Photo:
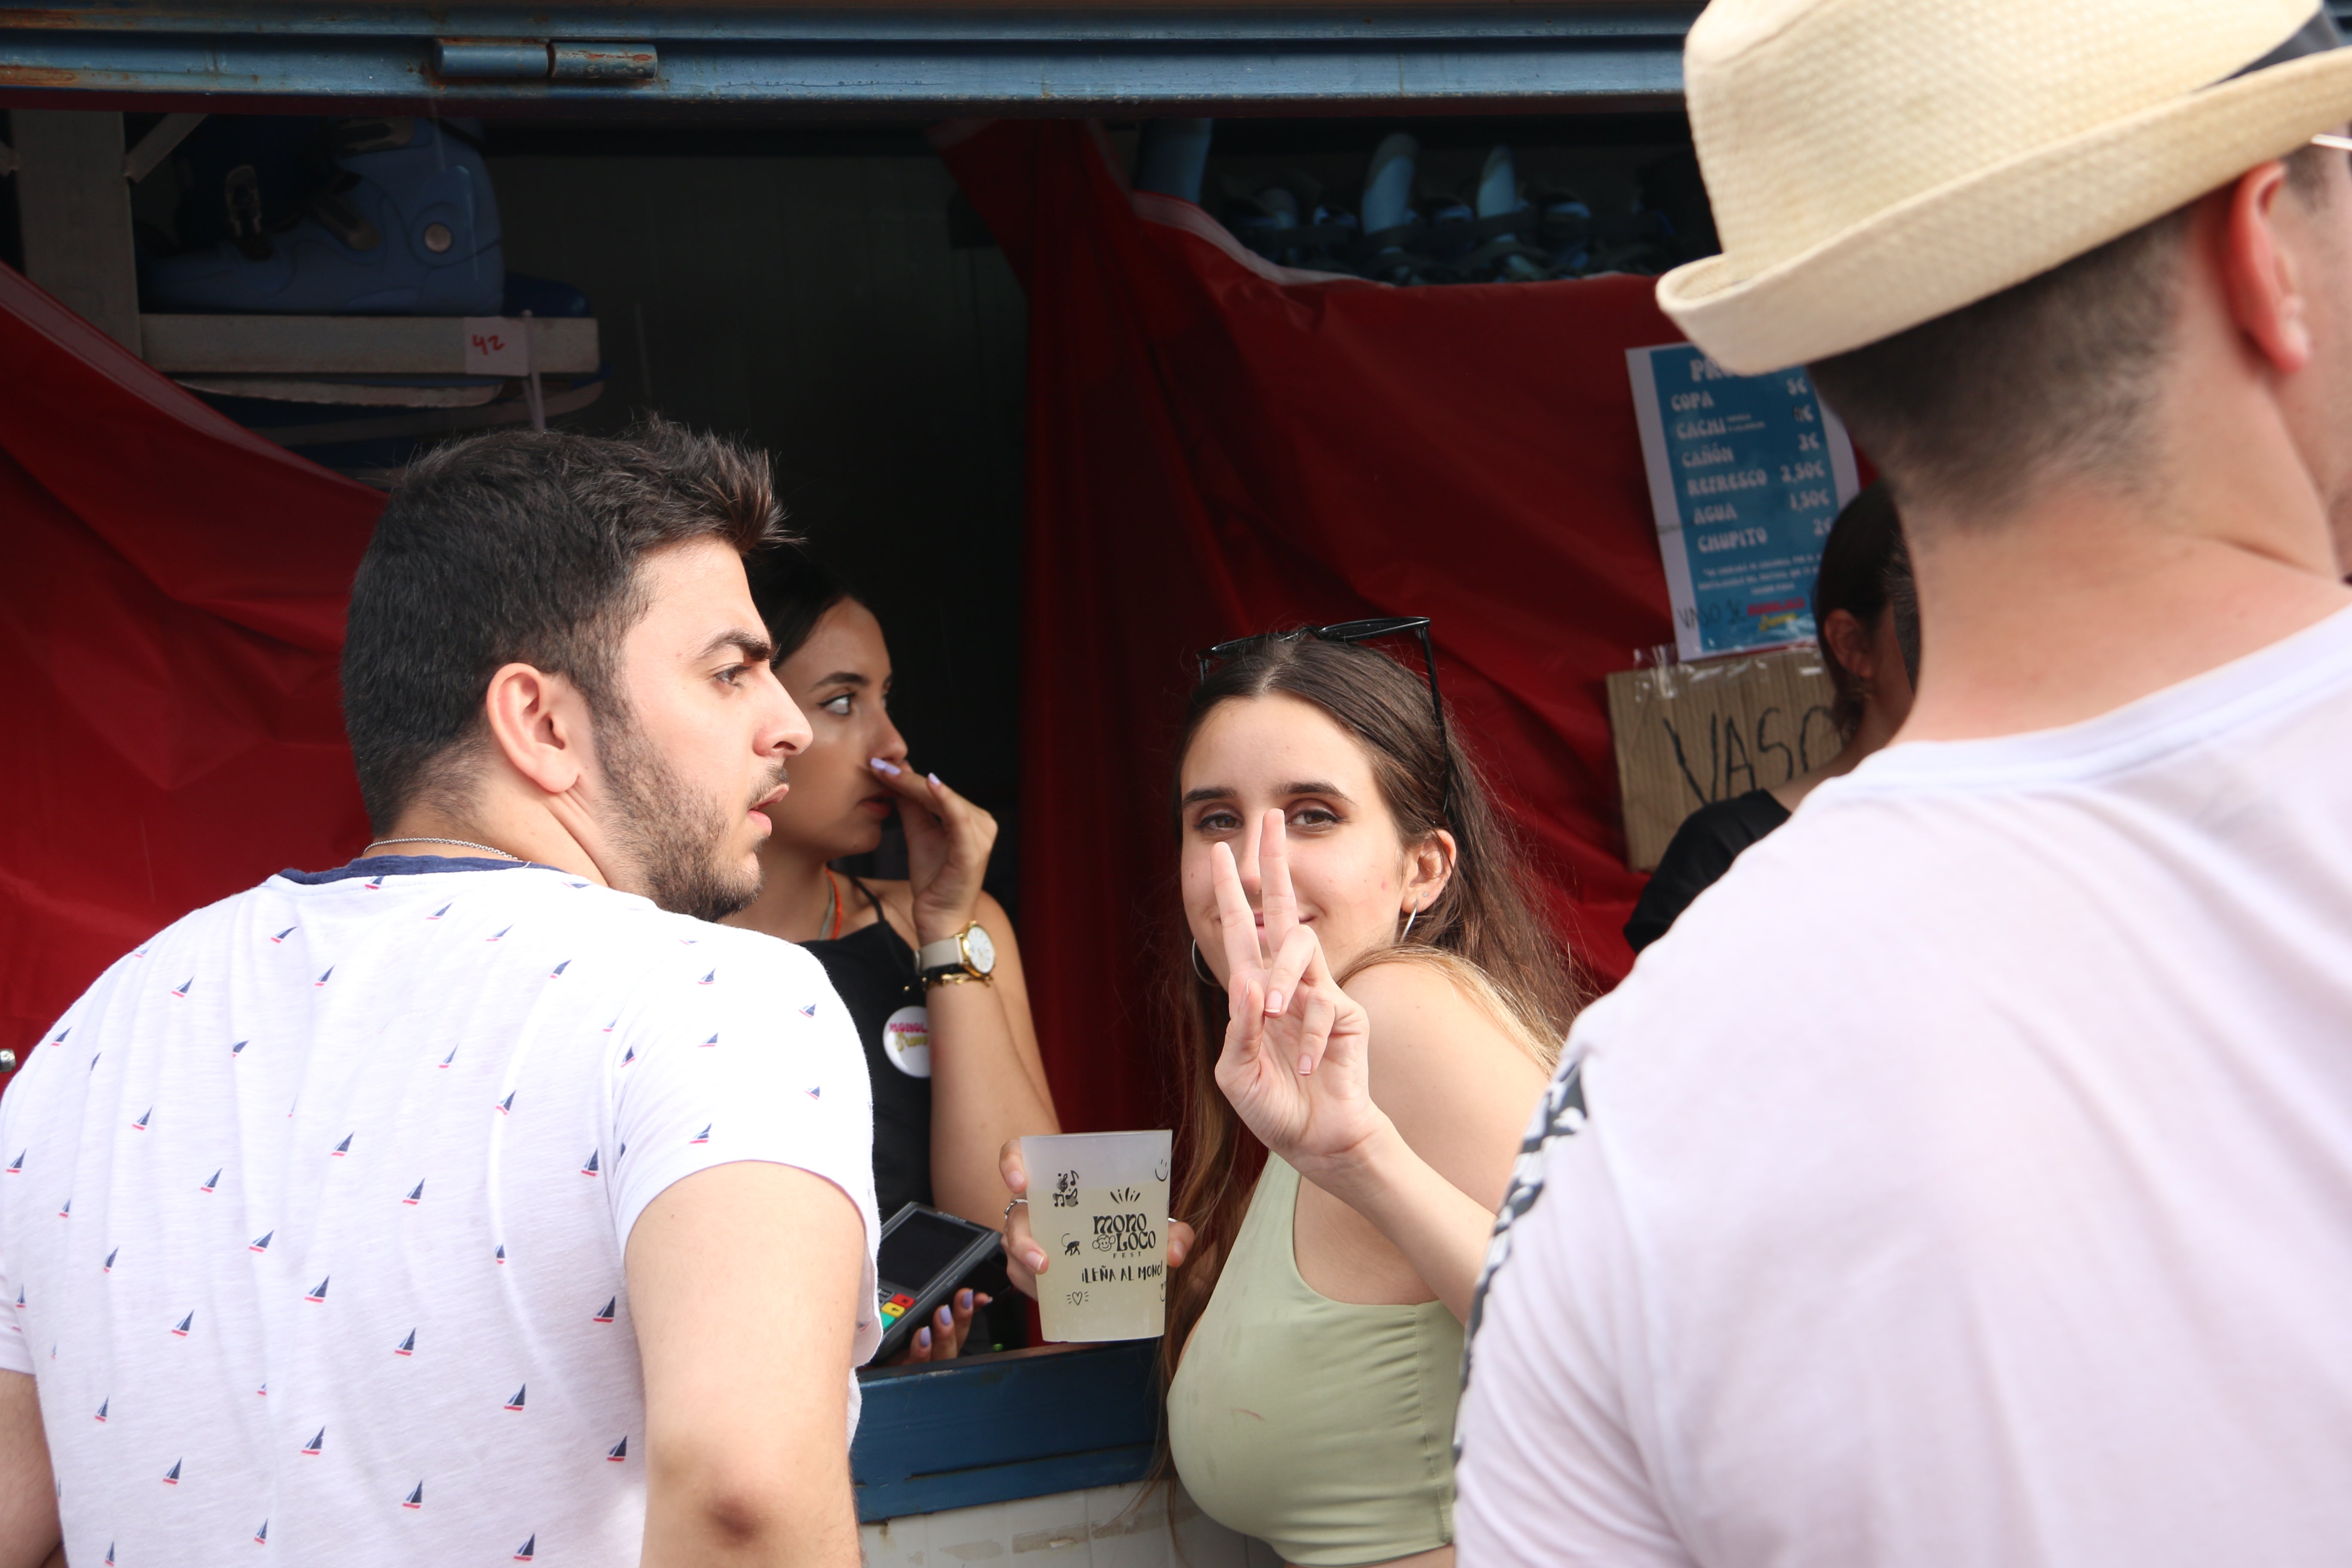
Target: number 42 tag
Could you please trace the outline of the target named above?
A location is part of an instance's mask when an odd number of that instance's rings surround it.
[[[526,335],[530,324],[522,320],[497,317],[493,318],[463,318],[461,322],[465,342],[464,374],[481,375],[527,375],[531,369],[530,349]]]

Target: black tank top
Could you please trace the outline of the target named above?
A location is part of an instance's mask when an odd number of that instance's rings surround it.
[[[875,908],[874,922],[842,938],[802,944],[820,962],[856,1027],[868,1068],[874,1110],[873,1167],[879,1215],[886,1220],[907,1202],[933,1203],[929,1145],[931,1112],[928,1020],[915,952],[892,926],[873,892],[854,876],[846,879]]]

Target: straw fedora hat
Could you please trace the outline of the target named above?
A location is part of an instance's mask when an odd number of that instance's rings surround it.
[[[1686,37],[1685,86],[1695,138],[1724,252],[1667,273],[1657,287],[1660,305],[1706,353],[1733,373],[1757,374],[1853,350],[1979,300],[2130,232],[2352,118],[2352,57],[2316,0],[1713,0]]]

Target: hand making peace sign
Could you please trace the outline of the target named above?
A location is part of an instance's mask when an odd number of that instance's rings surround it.
[[[1369,1095],[1369,1026],[1365,1011],[1332,978],[1315,931],[1300,921],[1287,867],[1283,811],[1268,810],[1259,842],[1263,931],[1247,900],[1231,848],[1221,842],[1210,853],[1227,965],[1230,1018],[1215,1074],[1218,1084],[1251,1131],[1307,1177],[1357,1152],[1388,1121]]]

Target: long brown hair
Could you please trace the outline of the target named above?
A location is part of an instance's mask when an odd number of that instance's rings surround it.
[[[1341,982],[1371,963],[1402,959],[1437,966],[1539,1061],[1549,1067],[1584,994],[1574,962],[1539,915],[1520,834],[1496,807],[1457,729],[1450,725],[1451,747],[1439,733],[1427,687],[1404,665],[1375,649],[1304,637],[1263,638],[1216,668],[1192,692],[1178,754],[1171,805],[1181,793],[1181,764],[1206,718],[1223,703],[1282,693],[1316,706],[1361,747],[1404,845],[1423,845],[1442,828],[1454,835],[1457,853],[1447,885],[1412,921],[1412,942],[1376,949],[1349,966]],[[1193,1254],[1172,1276],[1162,1374],[1171,1379],[1183,1347],[1214,1289],[1263,1163],[1264,1149],[1244,1126],[1213,1079],[1228,1016],[1227,994],[1194,969],[1190,935],[1180,915],[1167,965],[1183,1100],[1179,1142],[1183,1165],[1171,1211],[1198,1233]]]

